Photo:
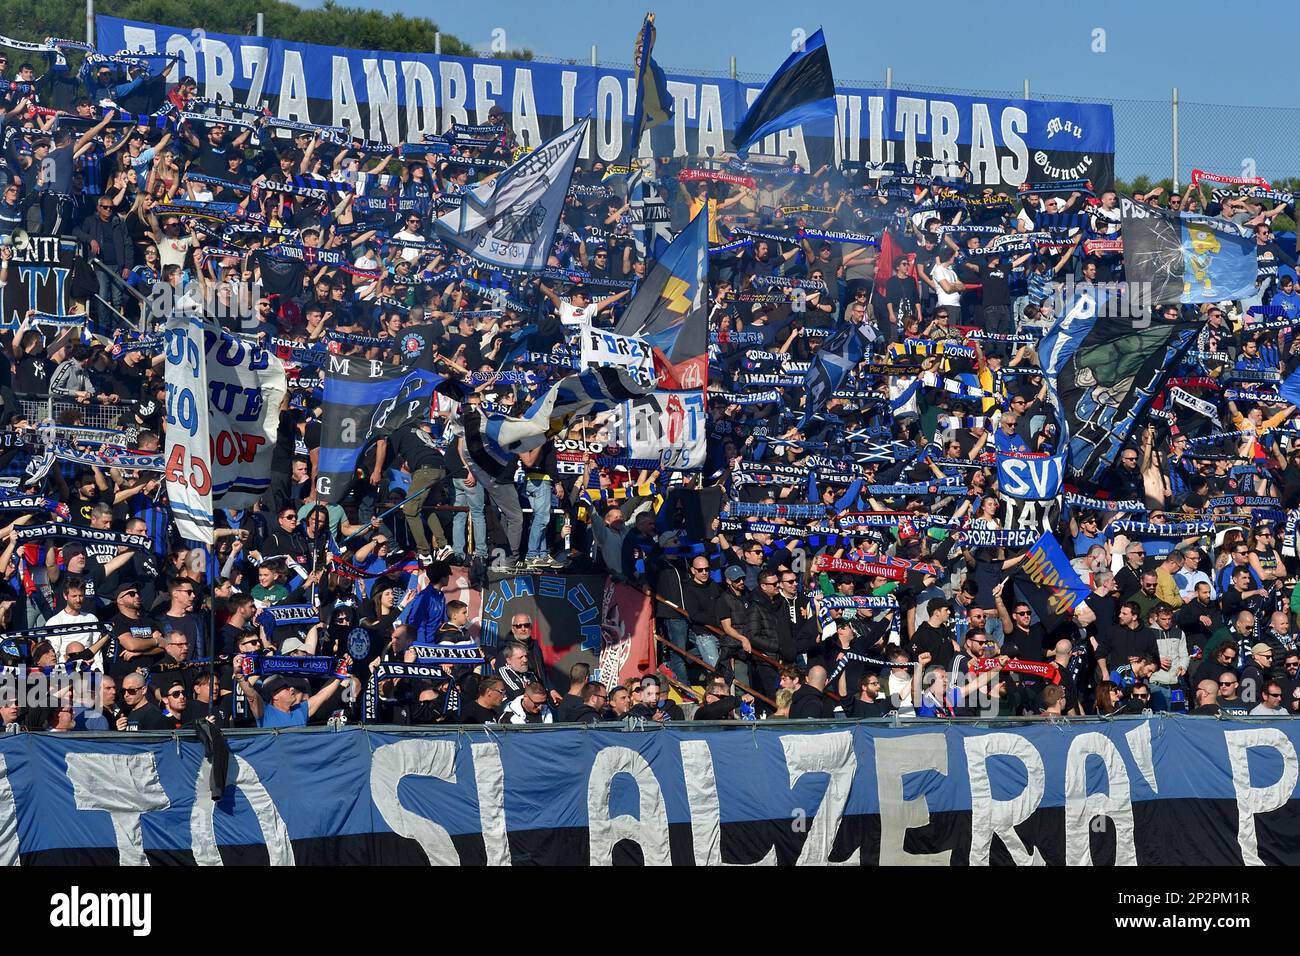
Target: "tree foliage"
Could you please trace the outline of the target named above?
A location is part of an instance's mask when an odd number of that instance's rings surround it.
[[[285,0],[96,0],[95,13],[214,32],[250,36],[255,33],[257,13],[264,13],[264,33],[267,37],[335,46],[396,52],[429,53],[434,51],[437,25],[430,19],[356,8],[326,0],[320,8],[305,9]],[[5,24],[7,34],[22,40],[41,41],[47,36],[75,39],[85,39],[85,8],[81,0],[0,0],[0,23]],[[441,34],[441,49],[444,54],[471,56],[477,53],[470,45],[451,35]],[[507,53],[510,58],[532,59],[530,50]]]

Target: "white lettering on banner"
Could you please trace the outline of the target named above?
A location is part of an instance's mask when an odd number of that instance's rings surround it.
[[[613,849],[623,839],[639,844],[645,866],[663,866],[671,864],[667,812],[659,782],[648,762],[638,752],[627,747],[607,747],[598,752],[593,762],[588,779],[587,800],[590,855],[590,865],[613,866]],[[635,782],[638,794],[638,817],[624,814],[611,818],[609,804],[614,777],[620,773],[629,774]]]
[[[152,53],[157,52],[157,39],[155,30],[151,28],[123,24],[124,49],[136,52]]]
[[[861,151],[861,138],[862,96],[837,94],[838,131],[835,147],[835,159],[837,166],[845,161],[856,162],[860,161]]]
[[[372,59],[363,59],[366,82],[370,124],[368,137],[375,141],[400,142],[402,138],[398,122],[398,84],[396,62],[390,59],[379,61]]]
[[[624,100],[622,88],[617,77],[607,75],[600,77],[597,86],[596,104],[597,152],[599,159],[609,161],[617,159],[622,149],[623,137],[623,104]]]
[[[231,755],[226,777],[225,788],[235,787],[252,808],[268,852],[270,866],[295,866],[295,858],[287,827],[268,791],[251,765],[242,757]],[[218,801],[212,800],[210,784],[212,764],[205,758],[200,764],[195,786],[195,797],[190,816],[191,840],[195,860],[198,866],[222,866],[223,862],[218,846],[214,818]]]
[[[796,865],[857,865],[860,861],[860,848],[856,847],[845,860],[833,863],[830,857],[848,799],[857,765],[852,734],[847,731],[814,735],[790,734],[781,737],[791,789],[805,773],[828,774],[825,793],[815,815]]]
[[[182,34],[173,34],[167,38],[164,53],[180,56],[180,61],[177,65],[177,75],[185,75],[194,76],[200,72],[197,54],[188,37]]]
[[[202,45],[204,64],[205,85],[208,97],[219,98],[226,102],[235,102],[233,82],[235,72],[234,57],[230,48],[226,43],[206,36]]]
[[[686,127],[686,120],[695,118],[695,84],[670,79],[667,83],[668,92],[673,97],[674,155],[680,156],[689,155],[689,150]]]
[[[484,124],[488,122],[490,109],[498,101],[493,97],[500,96],[503,91],[503,73],[500,65],[475,63],[472,69],[474,88],[476,118],[475,123]]]
[[[927,105],[925,99],[900,95],[895,98],[894,115],[894,133],[901,133],[903,137],[903,162],[909,169],[913,167],[917,154],[917,144],[918,136],[926,132]]]
[[[715,84],[703,84],[700,88],[700,95],[697,155],[719,156],[727,151],[722,105],[721,89]]]
[[[453,124],[469,125],[469,118],[465,106],[468,89],[464,68],[460,63],[443,58],[438,64],[441,82],[441,94],[443,130],[450,129]]]
[[[1297,753],[1292,743],[1281,730],[1269,726],[1235,731],[1226,731],[1224,735],[1238,811],[1238,837],[1244,865],[1264,866],[1259,853],[1255,816],[1282,808],[1294,794],[1300,774],[1297,767]],[[1259,787],[1252,785],[1248,752],[1252,749],[1272,749],[1281,762],[1281,771],[1276,780],[1266,786]]]
[[[401,63],[405,81],[406,141],[418,141],[428,134],[433,134],[437,132],[436,84],[431,71],[427,65],[419,61],[406,60]]]
[[[1143,722],[1130,730],[1124,735],[1132,757],[1137,765],[1146,783],[1153,793],[1159,793],[1158,783],[1155,772],[1152,743],[1151,722]]]
[[[690,810],[694,859],[696,867],[713,866],[776,866],[776,848],[771,846],[761,859],[753,863],[734,864],[723,861],[721,849],[721,817],[718,791],[711,751],[706,740],[681,741],[679,746],[688,805]]]
[[[950,102],[936,99],[930,101],[931,158],[955,162],[959,159],[957,141],[960,125],[957,107]]]
[[[1045,791],[1045,772],[1041,754],[1026,738],[1010,733],[992,733],[986,735],[966,737],[964,741],[970,784],[971,808],[971,845],[968,866],[987,866],[990,862],[991,841],[996,834],[1017,866],[1046,865],[1036,846],[1030,852],[1014,828],[1026,821],[1040,805]],[[994,799],[987,765],[990,756],[1014,757],[1024,765],[1027,784],[1014,798]]]
[[[1002,112],[1001,121],[1001,132],[1004,145],[1011,153],[1000,160],[1000,170],[1002,178],[1008,185],[1018,186],[1025,182],[1028,176],[1028,149],[1020,134],[1028,131],[1028,116],[1022,109],[1007,106]]]
[[[905,849],[907,830],[927,827],[932,822],[927,798],[924,792],[909,800],[904,798],[903,781],[908,774],[932,772],[947,776],[949,766],[946,739],[942,732],[895,737],[880,737],[875,740],[875,763],[880,810],[880,866],[901,865],[948,866],[951,860],[951,849],[925,854],[912,854]]]
[[[1071,740],[1067,758],[1065,781],[1066,866],[1093,866],[1091,847],[1091,828],[1095,817],[1106,817],[1115,833],[1116,845],[1115,866],[1137,866],[1134,819],[1128,774],[1122,757],[1116,745],[1103,733],[1083,733]],[[1107,791],[1090,793],[1089,766],[1104,770]]]
[[[264,47],[244,43],[240,48],[243,77],[249,80],[248,92],[244,105],[252,109],[263,110],[266,106],[263,96],[267,75],[269,70],[270,52]]]
[[[285,50],[281,67],[281,83],[278,113],[279,118],[302,122],[310,122],[308,92],[301,52],[296,50]]]
[[[498,743],[472,743],[471,750],[475,782],[479,807],[479,815],[486,852],[486,865],[490,867],[513,865],[507,833],[505,810],[505,786],[504,775]]]
[[[542,137],[535,99],[532,70],[527,68],[516,68],[514,75],[511,116],[514,129],[522,144],[529,147],[535,147],[542,142]]]
[[[0,755],[0,867],[20,866],[20,846],[17,813],[7,763]]]
[[[147,812],[165,810],[171,805],[159,779],[154,754],[68,753],[66,757],[67,776],[71,784],[76,808],[81,811],[104,811],[109,814],[118,850],[118,864],[124,866],[139,866],[148,865],[144,850],[140,816]]]
[[[1042,459],[1004,458],[1000,460],[1001,472],[1005,480],[1004,493],[1013,497],[1042,500],[1054,497],[1059,491],[1063,477],[1063,460],[1054,456]]]
[[[992,124],[987,104],[975,103],[972,108],[973,130],[971,140],[971,150],[968,164],[974,182],[989,185],[996,185],[1001,182],[998,170],[997,154]]]
[[[349,60],[346,56],[334,55],[332,61],[331,99],[332,103],[331,125],[348,127],[359,135],[363,128],[360,111],[353,82]]]
[[[578,73],[571,71],[562,71],[561,76],[561,102],[562,128],[567,129],[573,125],[575,120],[576,100],[576,91],[578,80]],[[592,134],[589,123],[584,133],[583,139],[578,156],[582,159],[590,159],[590,144]]]
[[[370,788],[371,798],[385,823],[395,834],[417,841],[431,866],[458,866],[461,861],[447,830],[430,819],[403,806],[397,790],[402,778],[408,776],[425,776],[456,784],[455,761],[457,745],[454,741],[420,739],[402,741],[377,747],[372,753]]]
[[[881,96],[869,96],[868,101],[868,118],[869,140],[868,161],[874,163],[893,161],[892,141],[889,145],[889,155],[887,160],[885,155],[884,120],[885,98]]]

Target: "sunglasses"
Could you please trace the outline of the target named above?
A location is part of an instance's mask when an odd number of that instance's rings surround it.
[[[1223,687],[1227,687],[1236,686],[1239,682],[1234,680],[1235,681],[1220,681],[1219,686]]]
[[[512,623],[511,626],[512,629],[529,629],[532,625],[528,623]]]
[[[178,698],[186,696],[183,690],[170,691],[166,696],[169,698]]]

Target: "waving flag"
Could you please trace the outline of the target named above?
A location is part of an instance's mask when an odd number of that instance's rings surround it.
[[[637,152],[643,134],[669,120],[673,115],[673,102],[663,70],[655,63],[651,55],[656,35],[653,12],[646,16],[634,54],[634,72],[637,82],[636,99],[630,148],[633,155]]]
[[[701,389],[707,386],[708,317],[705,297],[708,263],[708,214],[706,205],[671,244],[637,292],[615,329],[616,334],[641,338],[652,347],[655,364],[663,389]]]
[[[767,135],[825,117],[835,120],[837,110],[834,84],[829,57],[822,30],[818,29],[806,42],[803,50],[792,53],[768,82],[734,132],[735,149],[743,157],[752,145]]]
[[[861,361],[866,351],[868,341],[863,332],[863,327],[843,319],[835,331],[818,350],[804,380],[806,398],[805,415],[799,427],[803,427],[811,417],[823,409],[833,392],[857,363]]]
[[[214,542],[212,490],[209,392],[203,321],[201,316],[173,314],[166,326],[166,364],[164,376],[168,394],[166,427],[163,432],[166,448],[166,489],[177,528],[184,538],[210,545]]]
[[[1197,303],[1249,298],[1256,292],[1257,254],[1253,231],[1225,219],[1190,213],[1176,213],[1145,205],[1124,197],[1120,205],[1123,227],[1125,276],[1131,281],[1149,283],[1154,303]]]
[[[536,401],[521,418],[472,409],[466,410],[464,424],[467,449],[475,464],[491,475],[501,475],[512,470],[513,456],[540,446],[550,437],[565,429],[575,417],[611,409],[630,399],[647,394],[654,389],[636,384],[621,368],[604,367],[584,370],[561,379]]]
[[[585,118],[524,156],[520,160],[491,179],[465,192],[460,206],[434,222],[437,237],[481,262],[494,267],[535,272],[545,268],[558,221],[564,205],[574,167],[589,121]]]
[[[391,434],[413,420],[428,420],[433,392],[442,391],[461,397],[454,383],[437,373],[408,366],[391,366],[357,358],[332,356],[325,370],[318,472],[318,492],[330,503],[336,503],[344,498],[353,480],[358,456],[375,439]]]

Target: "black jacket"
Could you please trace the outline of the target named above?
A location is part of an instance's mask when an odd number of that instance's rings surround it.
[[[822,719],[831,718],[833,711],[833,704],[822,691],[808,685],[803,685],[794,693],[791,703],[789,715],[791,719]]]
[[[93,240],[99,244],[98,258],[107,265],[118,271],[132,268],[134,264],[134,249],[124,221],[121,217],[115,214],[105,223],[97,214],[91,214],[74,234],[80,240],[88,244]]]
[[[777,605],[776,601],[760,591],[752,592],[750,607],[750,630],[745,633],[755,650],[774,658],[780,655],[782,643],[782,630],[786,633],[785,642],[790,643],[788,617],[784,616],[782,608]]]

